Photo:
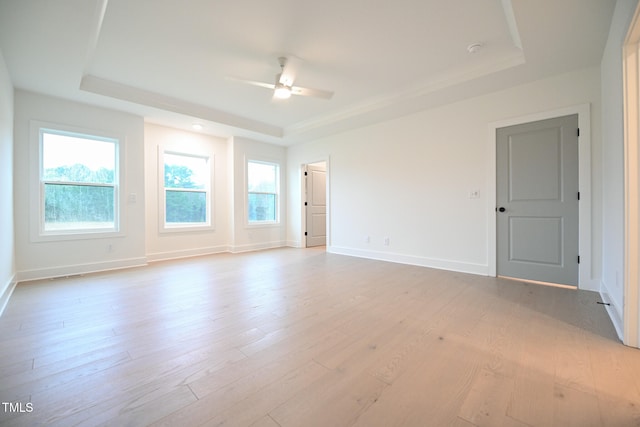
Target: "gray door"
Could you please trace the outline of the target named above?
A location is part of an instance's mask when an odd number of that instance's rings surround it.
[[[326,245],[326,163],[307,164],[305,177],[306,183],[306,199],[305,203],[306,211],[306,247]]]
[[[578,282],[578,121],[577,115],[568,116],[497,129],[497,274],[502,276],[577,286]]]

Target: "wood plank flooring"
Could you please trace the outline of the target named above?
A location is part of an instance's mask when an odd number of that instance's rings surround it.
[[[640,426],[640,351],[621,345],[596,293],[540,286],[504,280],[329,254],[322,249],[284,249],[242,254],[227,254],[158,263],[142,268],[19,284],[0,322],[0,426],[252,426],[256,427],[325,426]]]

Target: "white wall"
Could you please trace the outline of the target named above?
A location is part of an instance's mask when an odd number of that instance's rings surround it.
[[[624,269],[624,154],[623,113],[623,68],[622,49],[630,21],[638,1],[634,0],[618,0],[614,12],[607,42],[601,63],[602,117],[602,136],[603,216],[603,260],[601,292],[605,300],[611,303],[614,311],[610,313],[619,333],[621,332],[624,302],[623,275]]]
[[[229,250],[229,199],[228,195],[227,142],[225,138],[218,138],[197,133],[183,131],[151,124],[145,124],[145,184],[146,206],[146,246],[148,260],[156,260],[223,252]],[[161,208],[158,197],[161,190],[158,157],[160,146],[169,149],[211,155],[214,160],[213,164],[214,184],[212,189],[213,205],[212,214],[213,228],[209,230],[201,230],[174,232],[161,232],[159,226]]]
[[[16,246],[16,268],[19,281],[142,265],[149,260],[160,260],[227,251],[237,252],[284,246],[286,217],[286,181],[284,177],[286,165],[286,151],[284,147],[238,138],[224,139],[144,123],[142,118],[123,113],[18,90],[15,96],[15,170],[21,172],[15,177],[16,211],[21,213],[15,220]],[[38,241],[33,239],[34,219],[33,193],[38,187],[37,164],[37,137],[32,136],[31,125],[33,120],[87,129],[93,129],[123,136],[122,146],[125,151],[125,174],[121,189],[126,199],[135,194],[135,201],[124,202],[122,218],[123,236],[57,241]],[[159,189],[158,152],[160,145],[174,149],[184,146],[187,151],[208,150],[214,155],[213,221],[215,226],[211,230],[167,233],[159,231]],[[282,185],[280,225],[249,226],[245,218],[246,180],[245,164],[247,159],[270,161],[281,164]]]
[[[286,207],[287,195],[287,186],[285,177],[287,164],[286,148],[280,146],[254,141],[245,138],[235,137],[228,140],[229,147],[228,158],[230,171],[228,184],[230,196],[229,204],[230,226],[230,251],[237,252],[264,249],[284,246],[286,237],[287,211]],[[246,216],[246,160],[266,161],[280,164],[281,191],[280,198],[280,224],[268,225],[249,225]]]
[[[492,153],[487,142],[489,123],[582,104],[591,104],[592,132],[592,160],[595,166],[592,185],[593,257],[592,276],[600,276],[601,175],[597,170],[601,161],[600,124],[600,74],[598,68],[589,68],[436,108],[394,120],[339,134],[303,145],[290,147],[288,151],[289,217],[287,240],[295,246],[301,241],[301,196],[299,171],[301,164],[325,159],[329,161],[329,209],[330,223],[328,251],[482,274],[489,273],[488,241],[496,237],[488,235],[488,226],[495,206],[489,206],[489,194],[495,191],[495,182],[491,182],[492,173],[489,169]],[[469,199],[469,192],[479,190],[479,199]],[[389,237],[389,246],[384,245],[384,237]],[[370,236],[370,243],[365,242],[365,236]]]
[[[2,53],[0,51],[0,237],[0,275],[0,314],[2,313],[15,284],[15,273],[14,226],[13,177],[14,173],[13,156],[13,130],[14,108],[13,104],[14,90]]]
[[[110,269],[145,264],[144,169],[144,123],[141,117],[23,91],[17,90],[15,94],[14,160],[15,174],[15,210],[16,266],[19,280],[26,280]],[[38,138],[30,130],[30,123],[34,120],[121,135],[120,149],[124,151],[124,182],[119,182],[126,201],[130,195],[135,195],[135,200],[122,204],[121,219],[122,235],[117,237],[54,241],[32,241],[33,215],[38,215],[38,207],[33,205],[32,196],[33,188],[38,188],[37,164]]]

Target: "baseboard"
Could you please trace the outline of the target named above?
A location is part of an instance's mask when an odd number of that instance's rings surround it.
[[[303,248],[304,247],[300,241],[287,241],[286,244],[287,247],[299,248]]]
[[[2,292],[0,294],[0,315],[1,317],[8,303],[12,293],[16,286],[17,282],[15,273],[5,285]]]
[[[19,282],[54,278],[112,270],[143,266],[150,262],[155,262],[167,260],[193,257],[221,253],[237,253],[277,248],[286,246],[283,241],[256,244],[235,246],[231,247],[227,246],[220,246],[187,250],[153,253],[149,254],[143,258],[136,258],[96,263],[60,266],[38,269],[21,271],[16,275]]]
[[[599,280],[589,279],[585,279],[581,277],[579,280],[579,284],[578,288],[581,290],[591,291],[595,292],[599,292],[600,288],[600,282]]]
[[[276,241],[274,242],[266,242],[255,244],[235,245],[230,248],[230,253],[238,253],[255,251],[285,247],[286,243],[283,241]]]
[[[31,270],[19,271],[17,277],[19,282],[38,280],[92,273],[129,268],[134,267],[138,267],[147,265],[147,259],[144,257],[102,262],[72,265],[60,266]]]
[[[327,246],[327,252],[338,254],[358,257],[403,264],[413,265],[444,270],[488,276],[488,265],[468,263],[456,261],[438,259],[386,252],[372,251],[332,246]]]
[[[615,299],[611,298],[607,287],[605,282],[601,280],[599,293],[603,302],[609,305],[605,305],[606,310],[612,322],[618,336],[621,341],[624,341],[624,331],[623,312],[623,308],[616,303]]]
[[[209,255],[230,252],[229,246],[221,246],[201,248],[194,249],[173,251],[159,252],[147,254],[147,260],[150,262],[155,262],[186,258]]]

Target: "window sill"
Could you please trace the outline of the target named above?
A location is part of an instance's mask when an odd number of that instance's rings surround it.
[[[268,222],[267,221],[263,222],[259,222],[247,223],[244,228],[275,228],[280,227],[283,225],[279,222],[275,222],[271,221]]]
[[[169,226],[161,227],[159,231],[160,234],[190,233],[201,232],[211,232],[215,231],[214,225],[177,225],[175,226]]]
[[[36,243],[41,242],[49,242],[66,241],[95,239],[119,237],[124,237],[125,233],[121,230],[117,231],[115,230],[111,231],[103,230],[90,231],[85,231],[54,232],[43,232],[32,238],[32,242]]]

